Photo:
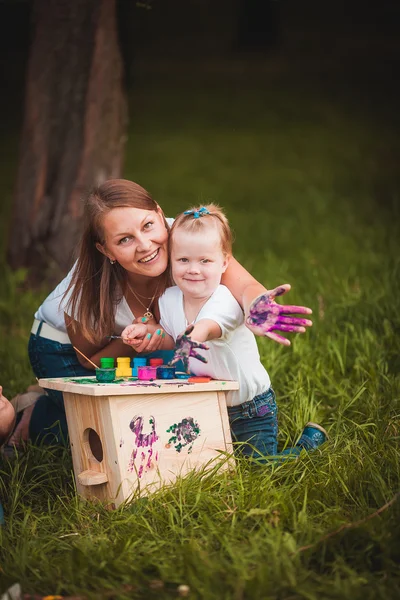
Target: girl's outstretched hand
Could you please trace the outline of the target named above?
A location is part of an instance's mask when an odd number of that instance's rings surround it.
[[[189,358],[192,357],[202,362],[207,363],[207,359],[194,350],[197,348],[207,350],[209,349],[208,345],[191,340],[190,335],[194,328],[194,325],[190,325],[185,331],[185,332],[177,337],[176,342],[174,356],[168,365],[172,366],[181,360],[184,366],[185,371],[189,373]]]
[[[275,302],[275,298],[284,294],[292,288],[289,284],[284,284],[255,298],[251,304],[249,309],[249,313],[245,321],[246,325],[255,335],[266,336],[274,340],[279,343],[289,346],[291,343],[288,339],[274,332],[276,331],[303,333],[307,330],[304,328],[312,325],[312,321],[308,319],[292,316],[296,313],[303,314],[312,314],[312,310],[306,307],[287,305],[280,305]]]

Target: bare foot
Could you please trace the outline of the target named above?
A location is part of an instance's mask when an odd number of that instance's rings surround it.
[[[21,444],[29,439],[29,426],[32,413],[34,408],[34,404],[24,410],[20,421],[14,431],[8,442],[9,445],[15,445],[17,448],[21,446]]]

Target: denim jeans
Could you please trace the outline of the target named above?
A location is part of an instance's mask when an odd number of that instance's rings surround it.
[[[287,448],[279,454],[277,448],[278,424],[278,409],[276,404],[275,393],[273,389],[269,387],[269,390],[238,406],[232,407],[228,407],[228,413],[233,441],[237,454],[248,457],[252,457],[260,463],[271,461],[267,458],[273,456],[283,458],[293,456],[297,456],[302,451],[302,447],[298,446]]]
[[[71,344],[63,344],[40,336],[36,334],[31,334],[28,345],[28,354],[34,374],[38,378],[86,376],[93,376],[93,371],[84,368],[79,362]],[[62,393],[54,390],[47,390],[47,394],[39,397],[34,407],[31,418],[29,432],[30,439],[34,442],[42,442],[50,444],[67,444],[68,433],[63,398]]]
[[[71,344],[62,344],[40,336],[40,325],[37,334],[31,334],[28,345],[28,354],[34,374],[38,378],[93,376],[94,372],[85,368],[79,363],[76,353]],[[66,445],[68,441],[68,430],[62,393],[54,390],[47,390],[47,394],[39,397],[34,407],[31,418],[29,432],[30,439],[35,442]],[[172,360],[173,351],[157,351],[145,355],[146,358],[161,357],[166,361]]]

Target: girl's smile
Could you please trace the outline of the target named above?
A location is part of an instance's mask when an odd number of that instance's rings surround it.
[[[205,299],[211,296],[220,283],[222,275],[227,268],[228,260],[221,248],[221,242],[219,232],[212,227],[206,234],[199,232],[190,232],[183,229],[177,229],[173,235],[171,253],[171,259],[172,273],[175,284],[179,287],[187,298]]]

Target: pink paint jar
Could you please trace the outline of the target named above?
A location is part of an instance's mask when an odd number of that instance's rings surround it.
[[[157,375],[157,367],[149,366],[139,366],[137,369],[138,375],[138,379],[141,380],[151,380],[156,379]]]

